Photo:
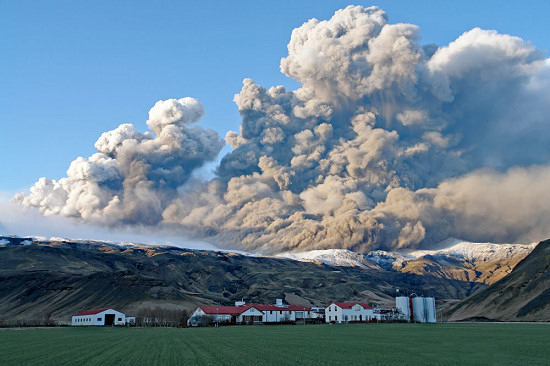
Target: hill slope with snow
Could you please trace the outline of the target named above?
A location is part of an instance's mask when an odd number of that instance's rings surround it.
[[[500,281],[484,289],[456,305],[448,311],[449,320],[459,321],[473,319],[480,319],[504,321],[548,321],[550,314],[550,239],[538,244],[534,250],[522,261],[518,264],[510,274]]]
[[[302,253],[283,253],[278,256],[296,260],[310,262],[319,262],[334,266],[353,266],[365,268],[391,270],[408,273],[437,275],[438,277],[486,283],[494,283],[510,273],[517,263],[527,256],[538,244],[509,244],[475,243],[450,239],[443,243],[445,248],[434,250],[421,250],[406,252],[390,252],[379,250],[366,253],[357,253],[343,249],[316,250]]]

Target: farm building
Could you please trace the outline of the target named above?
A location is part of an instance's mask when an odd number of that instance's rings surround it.
[[[433,297],[416,296],[414,293],[409,296],[400,296],[396,297],[396,311],[400,314],[407,320],[411,322],[428,323],[436,323],[435,298]]]
[[[311,318],[313,319],[317,319],[321,321],[324,321],[325,317],[325,308],[323,307],[312,307],[311,310]]]
[[[104,309],[87,310],[72,316],[71,326],[107,326],[120,325],[135,324],[135,317],[126,317],[126,315],[113,309],[107,308],[102,308]]]
[[[379,321],[390,321],[401,320],[402,318],[399,314],[394,311],[394,309],[382,308],[377,308],[373,309],[373,319],[375,319]]]
[[[325,309],[325,321],[328,323],[333,323],[360,322],[369,321],[374,318],[373,308],[367,304],[354,302],[340,303],[333,302]]]
[[[293,305],[283,305],[281,300],[277,300],[277,305],[257,304],[246,304],[241,301],[235,303],[235,306],[198,306],[191,315],[188,321],[188,325],[195,326],[201,325],[207,318],[211,323],[246,324],[255,324],[284,322],[288,321],[293,322],[312,318],[312,313],[311,309],[306,307]]]
[[[207,325],[202,323],[207,319],[213,323],[224,324],[222,323],[234,324],[247,323],[245,324],[256,323],[261,323],[264,313],[253,305],[227,306],[217,306],[198,306],[191,315],[187,323],[191,326]]]
[[[263,323],[272,323],[289,321],[292,322],[299,320],[310,319],[311,317],[311,309],[302,306],[292,305],[285,306],[271,305],[254,305],[264,313],[262,320]]]

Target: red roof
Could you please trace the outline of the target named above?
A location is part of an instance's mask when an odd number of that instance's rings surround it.
[[[106,310],[108,310],[111,308],[105,308],[101,309],[87,310],[77,314],[74,316],[92,315],[100,313]]]
[[[239,315],[243,313],[249,309],[253,307],[258,310],[263,312],[264,311],[309,311],[312,309],[304,307],[295,305],[290,305],[286,307],[281,307],[273,305],[261,304],[249,304],[241,306],[198,306],[205,314],[209,314],[213,315],[218,314],[222,314]]]
[[[241,314],[246,311],[252,307],[252,305],[246,305],[242,306],[199,306],[200,309],[206,314],[226,314],[237,315]]]
[[[254,304],[253,306],[259,310],[264,311],[309,311],[312,309],[301,306],[296,305],[280,306],[273,305],[259,304]]]
[[[362,306],[363,308],[368,309],[372,309],[372,307],[367,304],[363,303],[354,302],[344,303],[338,303],[334,302],[330,304],[334,304],[339,307],[343,309],[351,309],[354,305],[358,304]]]

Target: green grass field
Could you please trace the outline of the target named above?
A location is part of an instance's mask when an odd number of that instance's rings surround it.
[[[346,325],[272,326],[236,326],[232,327],[183,329],[165,328],[30,328],[0,330],[0,365],[249,365],[359,365],[366,364],[385,365],[410,364],[433,365],[550,365],[550,359],[550,324],[350,324]]]

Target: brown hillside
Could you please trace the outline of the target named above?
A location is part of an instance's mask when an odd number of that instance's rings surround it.
[[[327,304],[334,300],[366,301],[375,306],[385,299],[391,300],[396,288],[421,289],[441,299],[463,299],[484,284],[446,279],[429,276],[353,267],[333,267],[328,265],[277,258],[248,256],[224,252],[182,249],[170,247],[120,246],[96,242],[86,243],[36,241],[29,245],[0,245],[0,323],[38,319],[68,321],[71,315],[86,309],[112,307],[118,310],[131,312],[145,304],[166,305],[191,308],[198,304],[231,304],[237,300],[244,299],[250,302],[273,303],[278,298],[298,299],[317,305]]]
[[[536,248],[522,261],[516,266],[510,274],[498,282],[466,299],[449,310],[449,320],[462,320],[480,318],[503,321],[550,321],[550,239],[538,244]]]

